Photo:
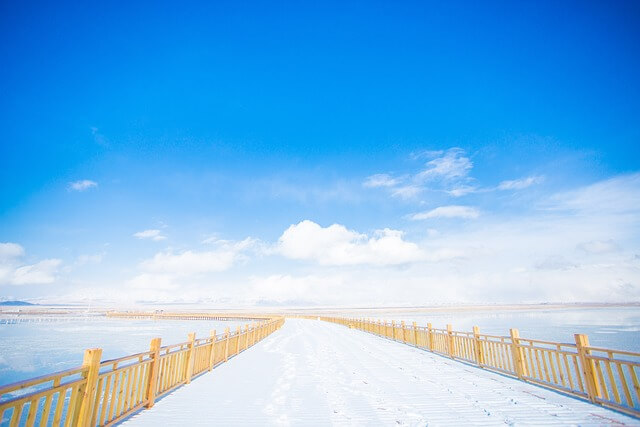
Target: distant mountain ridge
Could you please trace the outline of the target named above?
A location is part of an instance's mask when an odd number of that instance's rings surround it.
[[[0,304],[0,306],[31,306],[38,305],[24,301],[1,301]]]

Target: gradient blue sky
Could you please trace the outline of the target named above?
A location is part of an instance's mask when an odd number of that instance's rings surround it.
[[[3,2],[0,7],[0,240],[0,297],[48,301],[111,300],[198,301],[244,304],[401,304],[438,302],[640,300],[640,4],[636,2],[324,2],[320,4],[232,2],[174,3],[45,3]]]

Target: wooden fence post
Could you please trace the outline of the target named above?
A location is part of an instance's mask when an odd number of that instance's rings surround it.
[[[593,362],[593,361],[587,357],[590,355],[588,335],[583,334],[575,334],[574,336],[578,353],[582,367],[582,371],[581,373],[585,381],[588,395],[590,401],[595,403],[602,395]]]
[[[239,354],[240,348],[240,337],[242,329],[241,325],[240,327],[239,325],[236,330],[236,333],[237,337],[236,342],[235,355]]]
[[[452,332],[452,326],[451,324],[447,324],[446,329],[447,327],[447,344],[449,356],[454,359],[454,351],[455,353],[454,344],[454,340]]]
[[[147,401],[146,408],[150,408],[154,405],[160,361],[161,337],[151,339],[150,348],[151,353],[150,357],[152,360],[151,364],[149,368],[149,378],[147,388],[147,394],[146,399]]]
[[[392,339],[395,340],[396,338],[395,324],[395,320],[392,320]]]
[[[211,347],[209,357],[209,362],[208,369],[210,372],[213,368],[214,363],[215,359],[215,354],[216,334],[216,330],[214,329],[215,330],[211,330],[210,334],[211,340]]]
[[[482,343],[479,336],[479,327],[477,326],[473,326],[474,345],[475,349],[475,355],[476,363],[480,366],[481,366],[485,363],[483,350]]]
[[[512,343],[512,348],[511,348],[513,360],[514,368],[516,374],[519,379],[522,379],[526,372],[524,357],[520,344],[519,339],[519,333],[518,329],[510,329],[510,335]]]
[[[190,383],[193,372],[194,362],[194,349],[195,333],[188,333],[188,342],[189,340],[188,348],[186,370],[186,384]]]
[[[230,330],[230,329],[228,326],[225,330],[225,356],[224,361],[226,362],[228,361],[229,351]]]
[[[255,322],[253,322],[252,327],[252,340],[251,346],[255,345],[256,339],[256,333],[257,323]]]
[[[433,337],[432,324],[430,323],[427,324],[428,334],[428,347],[430,351],[433,351]]]
[[[100,361],[103,349],[97,348],[85,350],[82,366],[88,369],[84,375],[86,382],[79,390],[77,412],[73,415],[76,420],[72,425],[85,427],[90,425],[94,409],[94,404],[100,366]]]
[[[417,348],[419,346],[418,339],[418,329],[416,321],[412,322],[412,323],[414,334],[414,343]]]
[[[245,343],[244,347],[245,351],[248,347],[249,345],[249,324],[246,324],[245,327]]]
[[[402,340],[405,344],[406,342],[406,326],[405,321],[401,321],[402,335]]]

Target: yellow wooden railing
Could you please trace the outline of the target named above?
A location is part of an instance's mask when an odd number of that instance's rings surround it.
[[[640,417],[640,385],[638,378],[640,371],[640,353],[592,347],[586,335],[575,334],[575,343],[562,343],[522,338],[517,329],[510,329],[510,336],[482,334],[476,326],[472,332],[453,331],[451,324],[444,329],[434,328],[430,322],[426,327],[417,326],[415,322],[410,325],[401,322],[351,318],[304,316],[310,318],[333,322],[368,332],[468,363],[515,377],[521,380],[549,388],[587,400],[593,403],[612,408],[636,417]]]
[[[217,335],[214,329],[209,337],[196,339],[194,334],[189,334],[187,341],[162,347],[160,338],[154,338],[151,342],[149,351],[101,362],[102,349],[89,349],[85,351],[83,362],[79,367],[0,387],[0,425],[19,426],[108,426],[120,421],[141,409],[152,407],[156,399],[191,381],[195,377],[211,370],[216,366],[250,347],[281,327],[284,322],[284,317],[273,317],[246,325],[244,330],[239,326],[234,333],[227,328],[223,334]],[[241,319],[259,319],[259,317],[243,315]],[[172,319],[182,318],[173,314]],[[190,313],[183,318],[192,318]],[[226,319],[234,319],[226,315]]]

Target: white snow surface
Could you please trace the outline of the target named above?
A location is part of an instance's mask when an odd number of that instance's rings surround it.
[[[542,388],[458,362],[412,347],[339,325],[314,320],[288,319],[282,328],[258,344],[158,401],[153,408],[137,413],[122,424],[129,426],[220,425],[224,426],[249,425],[317,425],[380,426],[403,425],[474,425],[640,425],[640,420]]]

